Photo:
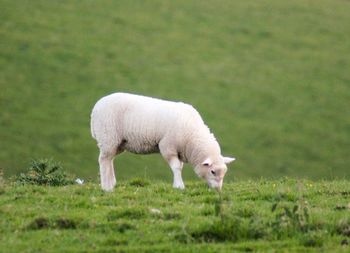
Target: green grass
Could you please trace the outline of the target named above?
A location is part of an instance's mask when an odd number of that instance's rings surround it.
[[[82,177],[95,179],[97,175],[97,147],[90,135],[89,120],[91,108],[101,96],[117,91],[125,91],[188,102],[197,108],[220,142],[225,155],[237,156],[237,161],[226,178],[231,180],[235,177],[241,179],[265,177],[276,178],[287,175],[317,179],[345,177],[349,179],[350,147],[350,57],[350,2],[343,0],[291,1],[269,0],[235,1],[228,0],[122,1],[103,0],[99,1],[78,0],[47,1],[0,0],[0,166],[8,177],[25,169],[31,158],[52,157],[62,162],[68,170]],[[171,171],[159,156],[136,156],[124,154],[116,160],[118,178],[142,177],[146,174],[152,178],[171,180]],[[194,173],[186,169],[186,178],[194,178]]]
[[[323,181],[295,180],[286,178],[278,180],[239,181],[225,184],[222,194],[210,190],[202,183],[189,183],[184,191],[172,189],[171,184],[154,181],[150,182],[139,179],[121,182],[113,193],[104,193],[96,183],[56,187],[29,185],[21,185],[9,182],[0,182],[0,251],[7,252],[233,252],[348,252],[350,240],[350,181]],[[296,205],[298,210],[293,212]]]

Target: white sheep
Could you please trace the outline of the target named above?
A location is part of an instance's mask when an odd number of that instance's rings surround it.
[[[227,170],[226,164],[232,162],[236,158],[223,157],[218,142],[205,124],[197,111],[190,105],[180,102],[174,102],[138,95],[123,93],[114,93],[100,99],[93,108],[91,116],[91,129],[92,135],[97,141],[100,152],[99,159],[101,186],[103,190],[112,191],[116,183],[113,165],[113,158],[125,150],[137,154],[160,153],[170,166],[174,175],[173,188],[185,189],[181,174],[184,162],[190,163],[198,176],[206,179],[210,187],[221,190],[224,176]]]

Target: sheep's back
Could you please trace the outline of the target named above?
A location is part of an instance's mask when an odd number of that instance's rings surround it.
[[[177,139],[176,141],[181,141],[182,136],[187,136],[189,131],[194,131],[204,124],[198,112],[190,105],[180,102],[175,102],[148,97],[124,93],[114,93],[99,100],[92,113],[98,114],[94,117],[99,120],[107,122],[109,126],[115,130],[116,134],[126,150],[136,153],[149,153],[158,152],[158,144],[163,137],[170,136]]]

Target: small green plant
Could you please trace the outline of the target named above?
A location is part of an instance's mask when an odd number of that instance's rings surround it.
[[[67,175],[60,164],[50,159],[40,159],[36,160],[33,160],[30,165],[26,173],[22,173],[18,176],[16,180],[18,183],[25,184],[44,185],[55,186],[59,186],[71,184],[75,184],[73,178]]]
[[[271,224],[273,229],[278,232],[278,237],[287,236],[293,232],[297,231],[305,233],[308,232],[310,226],[309,223],[309,208],[307,203],[305,200],[301,199],[292,207],[286,204],[280,202],[276,202],[272,207],[271,211],[276,214],[275,219]]]

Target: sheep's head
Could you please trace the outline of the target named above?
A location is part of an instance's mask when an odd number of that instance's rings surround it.
[[[215,160],[208,157],[207,159],[206,159],[200,164],[195,167],[195,171],[199,177],[201,177],[207,180],[208,185],[212,188],[216,188],[217,190],[221,190],[223,183],[223,179],[226,173],[227,169],[226,163],[227,164],[232,163],[235,159],[236,158],[224,157],[221,156],[220,159],[215,159]]]

